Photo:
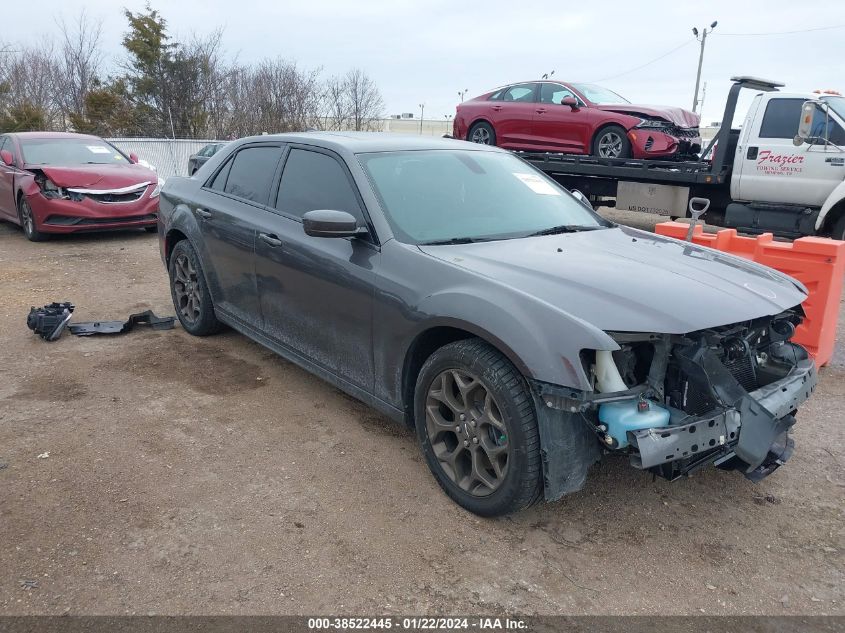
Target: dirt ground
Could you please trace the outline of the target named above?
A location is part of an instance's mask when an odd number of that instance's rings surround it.
[[[709,469],[674,485],[629,468],[624,458],[608,459],[593,471],[585,491],[500,520],[482,520],[461,510],[442,494],[421,459],[412,433],[232,331],[207,339],[192,338],[179,329],[163,332],[139,330],[119,338],[78,338],[68,334],[48,345],[24,326],[28,306],[69,299],[77,305],[75,320],[120,319],[149,307],[160,315],[172,314],[166,275],[158,256],[157,237],[138,232],[58,239],[40,245],[27,242],[15,226],[0,226],[0,614],[318,614],[322,613],[477,614],[516,612],[527,614],[845,614],[845,579],[843,525],[845,369],[842,334],[835,363],[821,372],[820,388],[800,412],[794,457],[787,466],[756,486],[738,475]],[[655,218],[614,213],[610,216],[649,228]]]

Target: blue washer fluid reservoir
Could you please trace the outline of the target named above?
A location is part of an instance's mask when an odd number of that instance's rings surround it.
[[[599,406],[598,415],[600,422],[607,426],[607,434],[615,440],[617,444],[616,448],[624,448],[628,446],[627,431],[669,426],[670,413],[666,408],[652,401],[646,400],[628,400],[630,401],[606,403]]]

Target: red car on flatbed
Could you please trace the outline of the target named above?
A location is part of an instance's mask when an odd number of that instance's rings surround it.
[[[592,155],[605,158],[688,158],[702,151],[698,115],[684,109],[673,107],[634,105],[612,91],[593,84],[540,80],[512,84],[493,90],[458,105],[453,126],[453,137],[480,143],[497,145],[506,149]]]
[[[61,233],[130,228],[141,228],[156,231],[160,187],[162,183],[154,171],[137,164],[137,156],[125,154],[103,139],[89,135],[47,132],[25,132],[0,135],[0,219],[19,224],[30,241],[40,241],[52,233]]]

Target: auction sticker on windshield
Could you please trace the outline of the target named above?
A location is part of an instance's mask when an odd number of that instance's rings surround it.
[[[535,174],[514,172],[513,175],[516,177],[534,192],[541,195],[553,195],[557,196],[561,195],[559,191],[553,187],[550,183],[539,176]]]
[[[101,154],[110,154],[111,150],[104,146],[86,146],[92,153]]]

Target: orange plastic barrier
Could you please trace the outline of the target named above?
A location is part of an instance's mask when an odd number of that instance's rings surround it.
[[[793,340],[806,348],[820,368],[831,360],[833,353],[845,272],[845,241],[816,237],[804,237],[791,242],[775,242],[771,233],[766,233],[756,237],[739,236],[735,229],[723,229],[714,234],[704,233],[703,226],[697,225],[694,230],[692,241],[696,244],[709,247],[751,260],[787,274],[801,281],[808,288],[809,296],[803,303],[806,319],[797,329]],[[659,234],[684,240],[689,228],[689,224],[674,222],[656,224],[655,231]]]

